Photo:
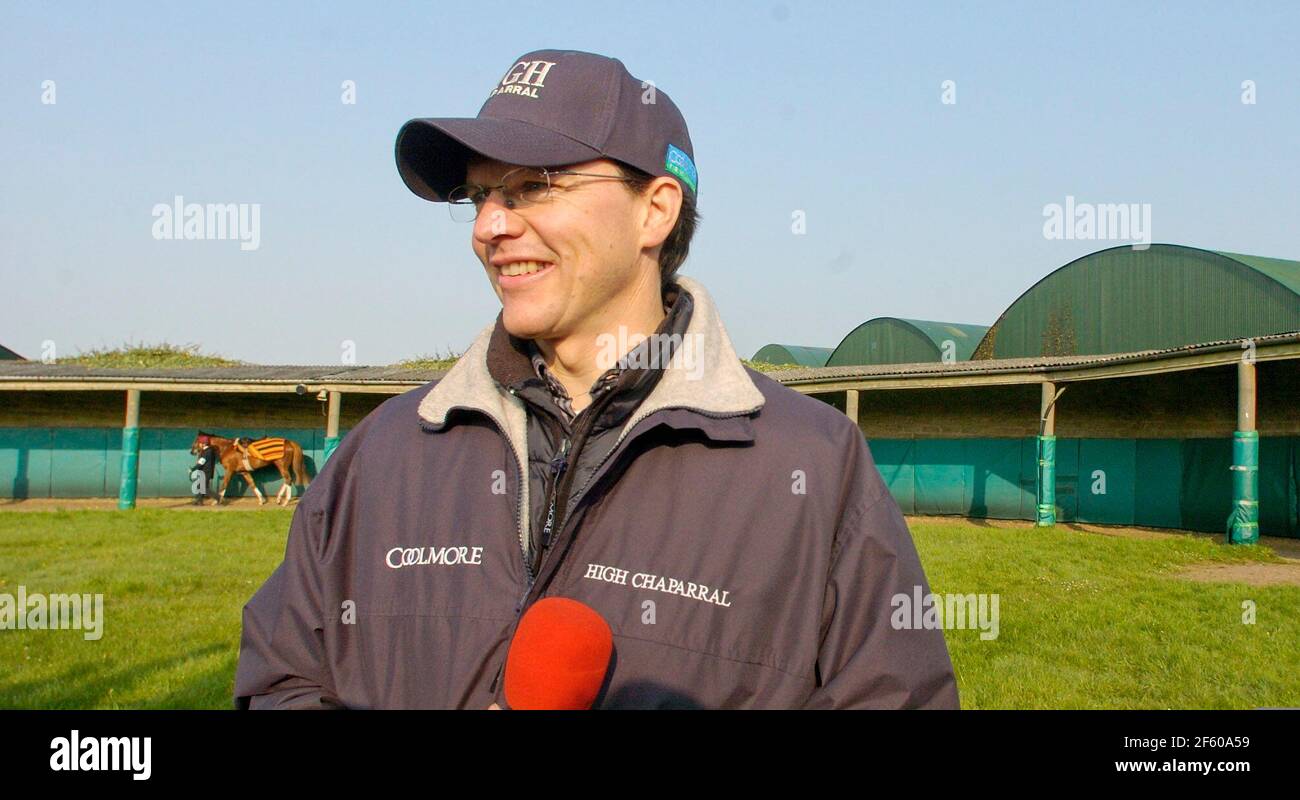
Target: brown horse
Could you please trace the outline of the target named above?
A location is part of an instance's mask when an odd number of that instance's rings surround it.
[[[259,499],[259,505],[264,505],[267,501],[253,478],[252,472],[268,465],[275,465],[284,482],[277,494],[277,505],[287,505],[294,495],[294,486],[306,487],[310,482],[305,468],[302,448],[296,441],[279,437],[267,437],[257,440],[247,438],[233,439],[199,431],[191,447],[191,454],[197,456],[207,442],[217,449],[219,460],[225,472],[217,504],[222,504],[229,483],[236,473],[241,475]]]

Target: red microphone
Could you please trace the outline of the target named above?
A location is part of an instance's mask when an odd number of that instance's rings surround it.
[[[521,710],[586,710],[591,708],[604,682],[613,649],[612,633],[608,624],[595,610],[578,601],[562,597],[549,597],[537,601],[524,614],[518,625],[508,653],[504,674],[504,692],[509,708]]]

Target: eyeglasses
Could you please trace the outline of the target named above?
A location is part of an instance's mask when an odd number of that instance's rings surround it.
[[[493,189],[501,189],[505,205],[512,210],[548,202],[555,187],[551,180],[551,176],[579,176],[626,181],[632,180],[623,176],[529,167],[519,167],[503,175],[501,183],[491,186],[468,183],[456,187],[448,193],[447,202],[453,220],[460,222],[474,222]]]

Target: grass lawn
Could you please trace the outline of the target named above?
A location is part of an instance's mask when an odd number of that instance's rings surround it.
[[[1069,530],[993,527],[965,521],[913,520],[911,526],[934,593],[998,593],[999,636],[981,641],[979,629],[946,631],[965,708],[1246,708],[1262,706],[1300,706],[1300,587],[1191,582],[1171,575],[1189,565],[1278,562],[1266,548],[1230,548],[1198,536],[1135,538]],[[242,606],[281,559],[292,511],[268,508],[252,512],[205,513],[157,509],[0,513],[0,593],[94,593],[105,594],[103,638],[87,642],[80,631],[0,631],[0,708],[230,708]],[[1255,603],[1255,624],[1242,624],[1243,602]]]
[[[0,630],[0,707],[63,708],[231,708],[243,606],[283,557],[292,510],[214,512],[169,510],[25,512],[0,513],[0,592],[16,595],[20,583],[30,593],[104,593],[103,638],[88,642],[78,630],[36,631]]]

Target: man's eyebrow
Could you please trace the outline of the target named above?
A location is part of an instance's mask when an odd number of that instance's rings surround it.
[[[520,167],[516,165],[504,165],[491,171],[494,176],[492,183],[500,182],[500,178],[512,171]],[[471,179],[470,174],[474,165],[483,168],[484,161],[477,164],[472,164],[466,168],[465,175],[465,182],[470,183],[481,183]]]

